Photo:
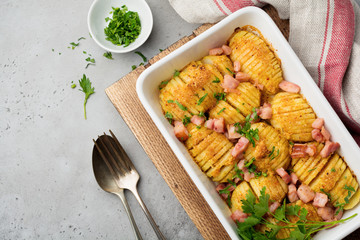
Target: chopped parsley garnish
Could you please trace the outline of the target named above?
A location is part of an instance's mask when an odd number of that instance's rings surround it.
[[[180,72],[177,70],[176,69],[173,75],[175,77],[179,76]]]
[[[54,49],[52,49],[52,52],[54,52]]]
[[[185,111],[188,109],[176,100],[175,101],[175,102],[181,110]]]
[[[76,84],[72,84],[71,87],[72,89],[76,88]]]
[[[229,72],[231,75],[235,75],[234,71],[233,73],[229,68],[226,68]]]
[[[269,175],[265,172],[262,172],[262,174],[265,178],[266,177]]]
[[[106,52],[102,55],[105,57],[109,59],[113,60],[112,53],[110,52]]]
[[[255,146],[255,140],[259,140],[258,129],[251,129],[251,121],[253,121],[252,117],[251,119],[251,114],[249,114],[245,119],[245,123],[242,127],[239,122],[235,123],[234,125],[236,128],[238,133],[245,137],[251,142],[254,148]],[[256,110],[255,113],[255,117],[253,118],[257,117]]]
[[[174,100],[167,100],[168,103],[174,103]]]
[[[234,174],[233,179],[236,178],[240,178],[238,179],[243,180],[243,178],[241,174],[245,174],[244,173],[240,168],[239,170],[238,166],[236,162],[234,166],[235,172],[235,176]]]
[[[83,51],[83,54],[87,54],[87,52],[85,51]]]
[[[136,65],[132,65],[132,70],[134,70],[138,67]]]
[[[316,170],[316,168],[315,168],[308,170],[308,172],[310,172]]]
[[[191,118],[185,115],[183,119],[182,118],[182,123],[186,126],[191,122]]]
[[[198,116],[203,117],[205,117],[205,115],[203,111],[199,111],[201,112],[198,114]]]
[[[142,59],[144,63],[145,62],[146,64],[147,60],[147,59],[141,52],[137,51],[134,53],[138,54]]]
[[[162,81],[159,86],[159,90],[163,89],[162,88],[166,86],[169,81],[170,80],[165,80],[167,81]],[[136,69],[136,66],[135,67]]]
[[[112,18],[107,17],[104,21],[109,22],[108,26],[104,30],[105,36],[106,34],[106,39],[116,45],[127,47],[133,42],[134,42],[139,35],[141,30],[141,24],[139,16],[137,12],[129,11],[127,7],[124,5],[120,8],[116,8],[112,7],[113,11],[112,12]]]
[[[93,58],[87,57],[89,58],[84,59],[88,62],[95,63],[95,59]]]
[[[163,49],[159,49],[160,52],[165,51]]]
[[[219,114],[221,113],[227,108],[222,108],[217,114],[217,115],[221,115]]]
[[[201,125],[196,126],[197,129],[200,129],[201,127]]]
[[[83,39],[85,40],[87,38],[83,37],[81,37],[77,40],[79,41]]]
[[[244,222],[237,222],[237,233],[242,239],[255,240],[263,240],[267,239],[276,240],[277,233],[282,229],[288,229],[291,231],[289,239],[296,240],[310,240],[313,234],[323,229],[330,228],[339,223],[342,223],[358,215],[355,214],[345,219],[329,222],[320,222],[307,220],[308,211],[304,208],[298,205],[293,205],[291,206],[287,205],[284,199],[283,205],[276,209],[274,214],[269,213],[270,197],[265,191],[265,186],[260,192],[260,196],[258,201],[250,189],[246,195],[246,199],[241,200],[243,212],[249,215]],[[272,223],[268,221],[265,215],[266,213],[271,214],[275,219],[277,223]],[[257,231],[257,226],[260,224],[266,226],[268,230],[264,232]],[[292,222],[287,218],[290,216],[294,216],[300,219],[296,222]]]
[[[205,99],[208,94],[207,92],[206,94],[197,101],[197,105],[200,105]]]
[[[237,107],[236,110],[239,114],[240,112],[240,111]]]
[[[253,163],[255,160],[255,158],[253,158],[249,161],[246,161],[244,166],[247,168],[249,168],[252,163],[253,165]]]
[[[289,144],[292,146],[295,144],[291,141],[289,141]]]
[[[335,168],[333,168],[332,167],[331,172],[336,172]]]
[[[277,149],[276,154],[277,155],[274,154],[275,148],[275,146],[273,146],[272,150],[269,155],[271,161],[272,160],[275,158],[279,155],[279,149]]]
[[[173,115],[171,113],[167,112],[166,111],[165,118],[168,119],[169,123],[172,124],[173,119]]]
[[[221,100],[227,101],[226,100],[226,93],[214,93],[213,95],[216,100],[217,98],[217,102]]]
[[[76,49],[74,48],[76,47],[80,44],[78,43],[71,42],[70,45],[72,45],[72,50]]]
[[[342,189],[348,190],[348,195],[344,198],[344,202],[343,203],[339,203],[338,201],[334,204],[335,205],[333,206],[338,208],[335,214],[336,215],[338,215],[341,210],[343,210],[345,205],[349,203],[349,200],[352,194],[352,192],[355,192],[355,189],[351,186],[349,186],[345,184],[344,188]]]
[[[91,87],[91,81],[87,78],[85,74],[83,74],[83,78],[79,80],[80,87],[83,89],[81,91],[85,93],[84,108],[84,115],[85,119],[87,119],[86,110],[86,104],[88,99],[94,92],[94,87]]]
[[[220,81],[221,80],[217,77],[216,76],[214,81],[211,82],[215,83],[219,83]]]

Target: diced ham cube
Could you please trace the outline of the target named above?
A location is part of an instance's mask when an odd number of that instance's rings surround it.
[[[265,119],[271,119],[272,115],[272,111],[271,104],[269,103],[264,103],[262,107],[260,107],[259,112],[259,114],[258,114],[260,118]]]
[[[244,152],[248,146],[249,144],[249,140],[247,138],[243,137],[241,137],[236,144],[232,150],[231,155],[232,153],[232,156],[236,158],[240,154]]]
[[[225,123],[224,118],[218,118],[220,119],[215,119],[214,121],[213,130],[216,132],[220,133],[224,133],[225,131]]]
[[[214,125],[215,119],[210,119],[206,121],[204,125],[205,125],[205,127],[209,129],[213,129],[214,127]]]
[[[245,220],[248,216],[247,214],[242,212],[243,211],[238,210],[234,211],[231,215],[231,217],[233,221],[244,222]]]
[[[197,115],[193,115],[191,118],[191,122],[196,125],[198,126],[204,123],[205,122],[205,118],[203,117],[201,117]]]
[[[244,180],[248,182],[253,178],[255,177],[255,174],[254,173],[250,173],[246,167],[243,168],[244,176]]]
[[[239,81],[238,81],[230,75],[227,74],[224,76],[224,80],[222,84],[220,85],[225,89],[236,89],[239,84]]]
[[[295,185],[294,184],[290,184],[289,186],[288,184],[288,198],[290,202],[297,202],[295,201],[299,200],[299,198],[297,194],[297,190]]]
[[[315,192],[311,190],[312,189],[308,186],[304,184],[300,184],[302,185],[298,188],[297,193],[300,199],[305,203],[307,203],[311,201],[315,198]]]
[[[290,82],[283,80],[283,81],[279,83],[279,88],[286,92],[295,93],[299,93],[301,89],[298,85],[291,82]]]
[[[246,73],[241,72],[237,72],[235,76],[235,79],[241,82],[246,82],[250,80],[250,75]]]
[[[318,191],[315,195],[314,201],[313,202],[313,206],[318,207],[325,207],[325,205],[326,205],[328,201],[328,197],[327,195],[323,193],[318,193]]]
[[[227,199],[228,198],[228,194],[223,194],[225,193],[221,194],[219,192],[219,191],[224,189],[226,188],[226,184],[225,183],[221,183],[216,186],[216,191],[218,192],[223,199]]]
[[[316,129],[321,129],[324,125],[324,119],[322,118],[318,118],[312,123],[312,127]]]
[[[225,45],[222,45],[222,49],[224,54],[226,55],[230,55],[232,51],[232,50],[229,46]]]
[[[233,65],[234,69],[235,72],[239,72],[241,69],[241,65],[239,61],[234,61]]]
[[[244,160],[240,160],[237,165],[239,166],[237,167],[241,170],[243,170],[244,167],[245,169],[245,160],[243,159]]]
[[[314,144],[308,144],[307,146],[306,153],[310,156],[314,156],[316,154],[317,150],[316,145]]]
[[[340,209],[338,208],[336,208],[334,212],[335,220],[340,220],[342,218],[344,210],[343,212],[343,209],[340,210],[336,216],[336,212]]]
[[[224,51],[223,50],[222,48],[214,48],[209,50],[209,55],[214,56],[218,55],[222,55]]]
[[[320,154],[322,158],[325,158],[329,156],[334,152],[340,147],[340,144],[337,142],[326,141],[324,148],[321,150]]]
[[[276,170],[276,171],[281,178],[283,179],[286,184],[289,184],[291,182],[291,178],[289,174],[283,169],[285,168],[280,168]]]
[[[178,121],[174,121],[174,133],[177,138],[181,141],[186,141],[188,138],[188,132],[186,128],[182,122]]]
[[[321,133],[326,141],[329,141],[331,137],[331,135],[329,131],[323,126],[322,125],[321,132]]]
[[[294,144],[292,148],[292,150],[291,157],[294,158],[306,157],[307,155],[306,151],[307,149],[307,144]]]
[[[241,137],[241,133],[240,135],[237,131],[236,133],[237,128],[233,125],[235,124],[230,124],[232,125],[227,125],[227,138],[231,140],[235,139],[239,139]]]
[[[280,203],[276,201],[277,202],[272,203],[269,207],[269,211],[272,213],[275,213],[276,209],[280,206]]]
[[[311,133],[312,135],[312,137],[315,141],[320,142],[324,142],[324,138],[320,130],[318,129],[313,129]]]
[[[254,86],[260,90],[262,91],[264,89],[264,85],[260,83],[256,80],[254,83]]]
[[[330,220],[334,218],[334,213],[335,213],[333,208],[329,207],[321,207],[317,209],[317,212],[320,217],[324,220],[326,220],[324,221]]]
[[[298,180],[298,177],[297,176],[293,171],[290,175],[291,179],[291,183],[295,185],[296,185],[296,184]]]

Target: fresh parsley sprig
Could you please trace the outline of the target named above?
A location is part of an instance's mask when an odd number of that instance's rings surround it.
[[[87,119],[86,110],[86,104],[89,97],[94,93],[95,93],[94,89],[95,88],[90,85],[92,84],[91,81],[86,76],[84,73],[82,79],[79,80],[79,84],[82,89],[81,91],[85,93],[84,108],[84,118]]]

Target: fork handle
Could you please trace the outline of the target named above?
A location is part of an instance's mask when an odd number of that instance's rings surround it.
[[[132,189],[128,189],[132,192],[139,203],[149,221],[156,234],[158,238],[158,239],[165,240],[166,240],[165,238],[158,227],[151,215],[146,206],[142,200],[136,188]]]
[[[120,189],[122,190],[115,193],[121,200],[124,206],[129,219],[133,230],[137,240],[142,240],[142,237],[134,219],[132,213],[125,196],[124,193],[123,189]]]

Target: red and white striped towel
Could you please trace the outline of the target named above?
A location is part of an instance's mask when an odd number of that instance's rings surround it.
[[[261,7],[268,3],[274,6],[282,19],[290,19],[290,44],[330,103],[348,128],[360,146],[360,10],[358,4],[349,0],[262,0],[168,0],[180,16],[189,22],[198,23],[216,22],[239,9],[248,6],[256,6]]]

